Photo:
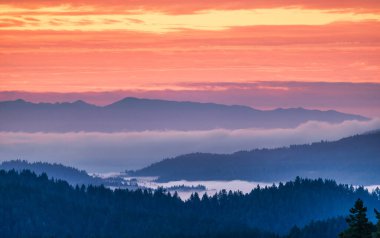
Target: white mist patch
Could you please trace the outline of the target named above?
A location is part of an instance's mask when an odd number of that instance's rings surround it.
[[[196,191],[200,195],[198,196],[201,197],[205,194],[212,196],[218,192],[225,190],[228,192],[231,191],[235,192],[238,191],[242,192],[244,194],[249,193],[258,186],[262,187],[261,188],[274,186],[278,186],[280,182],[259,182],[239,180],[223,181],[188,181],[186,180],[172,181],[160,183],[154,181],[155,178],[149,177],[136,177],[138,185],[144,187],[149,188],[156,189],[160,187],[165,188],[169,188],[175,186],[182,186],[182,185],[190,187],[192,186],[195,187],[199,185],[202,185],[206,187],[206,190],[202,191]],[[190,197],[195,191],[186,191],[177,190],[179,197],[184,201],[190,198]],[[369,192],[373,192],[380,187],[380,185],[372,185],[363,187],[369,191]],[[355,188],[360,187],[358,186],[354,186]],[[284,181],[281,182],[285,183]]]
[[[380,189],[380,185],[368,185],[370,186],[365,186],[364,188],[371,192],[373,192]]]
[[[94,172],[124,171],[126,169],[137,169],[166,158],[193,152],[230,153],[241,150],[250,150],[256,148],[272,148],[327,140],[330,141],[380,128],[380,119],[375,119],[368,121],[347,121],[337,124],[310,121],[295,128],[285,129],[244,129],[234,130],[220,129],[201,131],[154,131],[109,133],[91,132],[45,133],[0,132],[0,161],[19,159],[24,159],[30,161],[41,161],[61,163]]]
[[[268,186],[272,186],[272,183],[254,182],[240,180],[224,181],[191,181],[181,180],[179,181],[172,181],[164,183],[158,183],[151,181],[139,181],[138,184],[142,186],[155,189],[159,187],[167,188],[175,186],[179,186],[183,185],[188,187],[202,185],[206,187],[206,191],[197,191],[200,197],[204,195],[205,193],[210,196],[214,195],[214,194],[223,190],[230,191],[239,191],[245,194],[250,192],[258,186],[263,187]],[[194,191],[181,191],[177,191],[179,196],[182,200],[186,200],[190,198]]]

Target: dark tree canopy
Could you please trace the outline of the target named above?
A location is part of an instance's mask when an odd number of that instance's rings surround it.
[[[367,207],[364,206],[363,200],[359,199],[355,202],[355,203],[354,207],[350,209],[350,214],[346,219],[346,221],[349,226],[349,228],[340,234],[340,238],[371,238],[372,230],[373,226],[369,221],[367,217]]]
[[[296,180],[277,186],[257,188],[248,193],[222,191],[212,196],[200,196],[196,193],[187,201],[180,200],[177,195],[172,195],[161,189],[155,191],[143,190],[132,191],[119,189],[111,190],[101,186],[72,186],[61,180],[50,180],[46,174],[37,175],[29,171],[0,171],[0,237],[134,237],[139,238],[150,237],[244,237],[273,238],[288,234],[293,226],[300,227],[298,232],[293,231],[289,237],[299,234],[301,238],[317,238],[309,234],[319,234],[319,237],[336,238],[340,231],[346,228],[339,218],[333,218],[345,213],[357,197],[362,197],[371,208],[380,207],[379,193],[370,193],[362,188],[355,189],[345,185],[339,185],[330,180],[314,180],[297,178]]]
[[[374,209],[374,211],[376,215],[377,220],[376,231],[374,234],[374,238],[380,238],[380,212],[376,209]]]

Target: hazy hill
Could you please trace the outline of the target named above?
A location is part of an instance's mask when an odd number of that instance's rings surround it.
[[[340,140],[332,142],[320,142],[311,144],[299,145],[274,149],[258,149],[250,151],[242,151],[231,154],[219,154],[197,153],[184,155],[169,159],[164,160],[130,174],[136,176],[159,176],[159,180],[179,180],[183,179],[190,180],[232,180],[236,179],[256,181],[285,181],[298,176],[317,178],[315,177],[332,178],[345,183],[369,185],[374,184],[380,184],[380,131],[344,138]]]
[[[280,109],[264,111],[255,109],[245,106],[234,105],[232,106],[209,103],[185,102],[131,98],[126,98],[112,104],[102,107],[89,104],[82,101],[78,101],[71,103],[31,103],[23,100],[7,101],[0,102],[0,131],[16,131],[35,132],[39,131],[52,132],[85,131],[101,131],[105,132],[126,131],[157,130],[201,130],[221,128],[232,129],[250,128],[254,127],[261,128],[286,128],[293,127],[310,120],[336,123],[346,120],[366,120],[367,118],[357,115],[348,114],[332,111],[309,110],[301,108]]]

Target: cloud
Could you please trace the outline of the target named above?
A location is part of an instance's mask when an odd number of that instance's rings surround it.
[[[348,0],[344,1],[336,0],[329,0],[315,1],[303,0],[299,1],[291,0],[264,0],[260,1],[244,0],[230,1],[232,0],[204,1],[181,1],[179,4],[178,0],[156,0],[158,1],[144,0],[137,1],[133,0],[113,0],[109,1],[93,0],[66,0],[55,2],[57,1],[35,0],[4,0],[0,3],[31,8],[53,6],[62,5],[62,4],[82,7],[83,6],[95,6],[99,8],[113,9],[116,10],[123,9],[134,10],[157,11],[165,12],[171,14],[190,14],[197,11],[212,10],[229,10],[275,8],[287,8],[291,7],[295,8],[329,10],[341,11],[370,12],[374,12],[380,9],[379,1],[375,0]]]
[[[139,87],[148,88],[157,83],[198,82],[219,82],[276,81],[379,82],[380,22],[370,21],[357,23],[337,23],[320,26],[262,26],[234,27],[228,30],[218,31],[209,31],[189,30],[164,34],[154,34],[138,32],[114,31],[85,32],[81,31],[32,31],[28,28],[24,31],[1,31],[0,44],[0,58],[2,69],[0,73],[0,90],[18,90],[66,92],[124,90]],[[54,24],[67,24],[55,18],[50,18]],[[69,23],[78,24],[80,20]],[[26,21],[28,25],[34,21]],[[107,17],[105,20],[114,20]]]
[[[79,8],[74,8],[68,5],[60,5],[62,6],[51,8],[43,8],[31,11],[23,8],[17,8],[11,7],[7,10],[0,11],[0,19],[7,17],[12,17],[18,19],[22,19],[29,16],[40,20],[36,24],[21,26],[16,25],[2,26],[1,29],[6,30],[33,30],[88,31],[104,31],[115,30],[136,31],[158,33],[164,33],[187,30],[185,29],[220,31],[236,27],[279,25],[306,25],[310,26],[332,24],[330,23],[345,21],[354,22],[371,21],[380,21],[380,16],[376,13],[357,13],[338,11],[324,11],[307,9],[291,8],[258,9],[224,10],[219,10],[215,9],[206,11],[197,12],[190,14],[179,14],[175,15],[159,12],[150,12],[136,11],[135,13],[129,12],[102,12],[103,7],[99,13],[96,9],[89,8],[87,15]],[[53,18],[59,19],[61,24],[50,23]],[[86,24],[76,24],[82,22]],[[104,20],[108,20],[106,24]]]
[[[11,19],[5,18],[1,19],[0,20],[0,28],[5,27],[20,27],[25,26],[25,22],[20,20]]]
[[[126,169],[136,169],[167,158],[182,154],[196,152],[231,153],[240,150],[248,150],[256,148],[269,148],[314,142],[322,140],[336,140],[340,138],[380,128],[380,119],[375,119],[368,122],[348,121],[338,124],[332,124],[316,122],[308,122],[293,129],[254,129],[228,130],[222,129],[206,131],[157,131],[106,133],[86,133],[82,132],[76,133],[0,133],[0,161],[15,159],[25,159],[31,161],[40,161],[57,162],[85,169],[92,172],[99,172],[122,171]]]

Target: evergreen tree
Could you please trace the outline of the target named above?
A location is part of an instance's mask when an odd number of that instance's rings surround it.
[[[340,234],[340,238],[371,238],[371,235],[372,225],[369,221],[366,215],[367,209],[364,205],[363,201],[359,198],[355,203],[354,207],[350,209],[350,213],[352,213],[346,219],[346,221],[349,226],[349,228]]]
[[[375,210],[376,217],[378,220],[376,227],[377,229],[375,230],[378,230],[374,233],[373,237],[376,238],[380,238],[380,212],[378,212],[375,208],[374,212]]]
[[[300,228],[299,228],[296,226],[294,226],[290,231],[288,236],[286,237],[289,238],[301,238],[301,232]]]
[[[344,218],[338,216],[348,210],[359,196],[363,198],[371,209],[380,206],[380,199],[366,190],[336,184],[333,180],[315,180],[299,178],[295,181],[285,183],[280,187],[267,186],[254,189],[249,193],[221,191],[212,196],[195,194],[188,200],[182,201],[177,194],[171,195],[161,188],[156,191],[150,189],[142,190],[108,189],[103,186],[85,185],[75,187],[64,181],[48,179],[47,175],[37,175],[29,171],[18,172],[14,170],[6,171],[0,169],[0,237],[16,237],[31,238],[35,237],[74,238],[106,237],[151,238],[225,238],[229,237],[240,238],[279,238],[278,234],[288,234],[288,238],[337,238],[339,233],[348,227]],[[311,223],[311,219],[318,219]]]

